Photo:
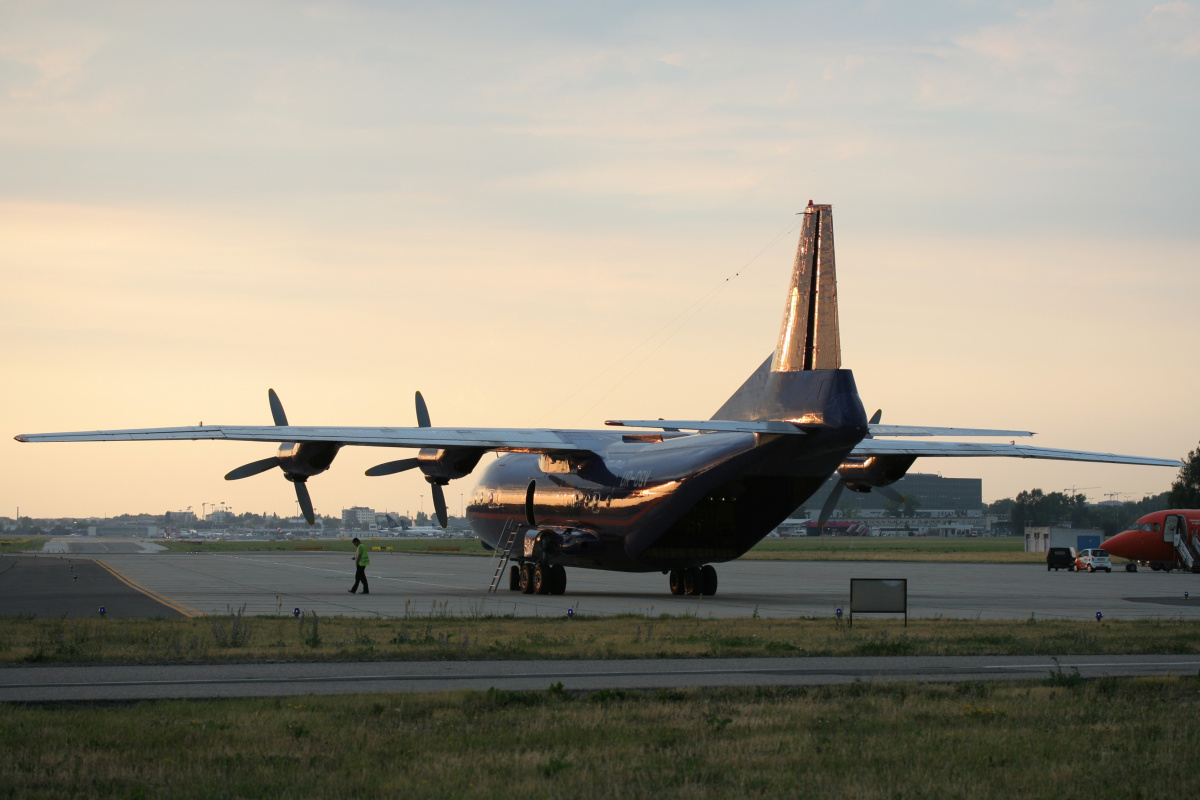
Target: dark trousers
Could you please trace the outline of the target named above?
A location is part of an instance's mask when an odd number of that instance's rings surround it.
[[[357,565],[356,567],[355,580],[352,592],[357,592],[360,582],[364,593],[369,593],[369,588],[365,572],[365,566]]]

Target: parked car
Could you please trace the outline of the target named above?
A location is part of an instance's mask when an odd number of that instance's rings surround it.
[[[1112,568],[1108,552],[1102,549],[1085,549],[1079,553],[1074,562],[1074,571],[1085,569],[1091,573],[1101,569],[1111,574]]]
[[[1073,571],[1076,559],[1076,554],[1074,548],[1066,547],[1052,547],[1047,550],[1047,557],[1046,559],[1048,571],[1052,570],[1067,569]]]

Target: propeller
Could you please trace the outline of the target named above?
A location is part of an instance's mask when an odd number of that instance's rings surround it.
[[[823,528],[839,502],[842,492],[847,487],[847,480],[839,474],[839,477],[822,507],[818,519],[818,526]],[[895,503],[903,504],[906,498],[890,486],[871,486],[869,491],[876,491]],[[880,424],[882,409],[877,409],[868,421],[870,425]],[[863,484],[855,484],[860,487]]]
[[[282,444],[279,453],[275,456],[248,463],[232,470],[224,476],[226,480],[238,480],[265,472],[277,467],[284,471],[284,477],[293,484],[300,507],[304,517],[310,526],[315,524],[315,515],[310,495],[305,484],[308,477],[327,468],[336,450],[336,444],[332,449],[317,447],[308,449],[313,453],[308,462],[303,462],[298,459],[301,449],[299,443]],[[269,389],[268,398],[274,424],[278,426],[288,426],[288,420],[279,397],[273,389]],[[288,466],[301,467],[304,471],[289,471]],[[321,460],[322,464],[312,463]]]
[[[430,485],[436,518],[444,529],[448,523],[448,512],[443,487],[450,479],[426,473],[425,478]],[[377,465],[367,470],[365,474],[373,477],[394,474],[421,466],[422,458],[407,458]],[[415,408],[418,427],[432,427],[427,405],[420,391],[415,393]],[[439,452],[435,449],[425,448],[421,452],[428,455],[434,455]]]

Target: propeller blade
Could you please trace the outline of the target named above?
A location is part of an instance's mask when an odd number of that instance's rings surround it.
[[[239,467],[231,471],[224,476],[226,480],[232,481],[241,479],[262,473],[279,466],[279,462],[277,457],[272,457],[249,463]]]
[[[446,528],[448,523],[447,508],[442,486],[438,484],[430,484],[432,496],[434,504],[436,517],[442,528]]]
[[[834,486],[821,510],[818,520],[818,526],[823,528],[836,506],[845,486],[845,481],[839,478]]]
[[[315,525],[315,516],[310,496],[305,483],[297,480],[294,484],[298,500],[304,517],[310,526]]]
[[[387,475],[398,473],[418,466],[420,462],[418,458],[409,458],[380,464],[366,470],[365,475],[373,477]]]
[[[288,421],[281,402],[277,394],[273,389],[269,389],[269,400],[274,424],[278,426],[288,426]]]
[[[905,501],[905,497],[892,487],[876,487],[872,490],[878,492],[893,502],[902,505]]]
[[[878,409],[872,416],[869,421],[869,424],[879,424],[880,420],[881,420],[882,410]]]
[[[418,427],[431,427],[431,423],[428,410],[424,399],[421,392],[417,391],[415,395],[416,412]]]

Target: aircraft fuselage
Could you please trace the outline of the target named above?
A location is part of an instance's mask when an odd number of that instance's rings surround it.
[[[640,572],[678,569],[731,560],[743,555],[817,490],[867,432],[866,417],[850,372],[846,369],[804,373],[808,379],[791,382],[792,406],[815,419],[835,421],[834,425],[812,425],[803,436],[752,433],[640,434],[599,433],[580,454],[505,454],[486,465],[466,511],[470,525],[488,547],[499,547],[514,529],[519,542],[512,549],[513,556],[569,566]],[[750,391],[762,395],[757,384]]]

